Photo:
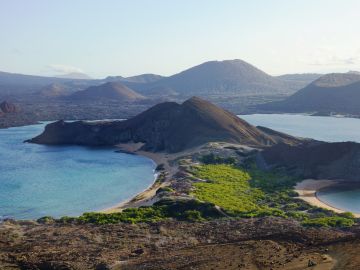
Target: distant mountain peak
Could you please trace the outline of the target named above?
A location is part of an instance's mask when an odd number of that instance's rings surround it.
[[[92,86],[84,90],[76,92],[70,96],[72,98],[82,100],[90,100],[94,101],[103,100],[114,100],[118,101],[127,102],[146,99],[146,98],[138,93],[119,82],[109,82],[96,86]]]
[[[165,77],[160,75],[149,73],[145,73],[147,74],[143,74],[127,77],[122,79],[122,81],[138,83],[150,83],[155,82]]]
[[[235,60],[209,61],[185,70],[169,77],[164,78],[150,85],[148,90],[153,89],[166,88],[186,97],[194,94],[199,95],[210,94],[233,95],[273,95],[287,93],[297,89],[291,89],[290,84],[267,74],[254,66],[240,59]],[[146,94],[146,90],[141,92]]]
[[[352,71],[348,71],[348,73],[353,74],[359,74],[360,76],[360,71],[354,71],[350,70]]]
[[[327,74],[314,81],[312,84],[313,85],[320,87],[339,87],[349,85],[356,82],[360,81],[360,73],[349,72],[347,73],[333,73]]]
[[[334,113],[356,115],[356,116],[360,115],[360,74],[354,73],[331,73],[321,77],[289,97],[282,101],[267,103],[258,105],[257,108],[263,111],[280,112],[303,112],[312,113],[316,112],[322,114],[328,115]]]

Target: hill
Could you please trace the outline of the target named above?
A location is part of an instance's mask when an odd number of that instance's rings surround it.
[[[20,74],[4,72],[0,72],[0,95],[20,95],[38,92],[42,88],[54,83],[67,84],[67,83],[82,84],[90,82],[87,80],[83,80],[63,78],[50,77],[29,75]]]
[[[67,123],[60,121],[47,125],[44,132],[40,135],[28,141],[30,142],[44,144],[69,144],[92,145],[115,145],[119,143],[136,142],[140,142],[144,143],[143,150],[156,151],[176,152],[180,151],[209,142],[220,141],[245,144],[251,146],[263,147],[273,145],[280,142],[294,144],[298,144],[300,140],[286,135],[282,136],[281,133],[276,133],[275,136],[251,125],[236,116],[206,101],[196,97],[194,97],[181,104],[173,102],[167,102],[159,104],[136,116],[126,121],[119,121],[96,123],[92,123],[80,121],[71,123]]]
[[[290,146],[283,144],[266,149],[260,154],[267,165],[267,166],[274,167],[282,166],[288,169],[291,174],[294,174],[303,179],[329,179],[340,180],[359,181],[360,165],[360,144],[352,142],[344,142],[334,143],[316,142],[312,141],[312,142],[294,146]]]
[[[132,86],[146,96],[148,90],[161,88],[166,89],[171,89],[171,91],[183,96],[202,95],[202,96],[213,95],[235,95],[239,96],[254,95],[269,95],[288,94],[293,93],[296,89],[291,82],[286,82],[271,76],[242,60],[228,60],[224,61],[210,61],[191,68],[174,75],[167,77],[146,85]]]
[[[137,93],[131,89],[124,85],[118,82],[110,82],[96,86],[92,86],[84,90],[76,92],[69,97],[70,99],[74,100],[89,101],[110,100],[114,100],[122,102],[132,102],[141,100],[145,99],[145,97]]]
[[[150,83],[158,81],[161,79],[166,78],[160,75],[154,74],[148,73],[150,74],[144,74],[128,77],[120,79],[121,81],[125,82],[142,83]]]
[[[72,92],[67,85],[58,83],[53,83],[51,84],[46,86],[41,89],[37,94],[38,94],[44,97],[56,97],[65,96],[71,94]]]
[[[304,73],[300,74],[286,74],[278,76],[276,76],[276,78],[294,85],[295,86],[299,89],[301,89],[308,85],[314,81],[320,78],[324,74],[312,73]]]
[[[18,112],[18,108],[14,104],[7,101],[2,101],[4,102],[0,103],[0,113],[14,113]]]
[[[315,112],[327,114],[334,113],[360,115],[360,74],[352,73],[336,73],[324,75],[315,81],[297,92],[283,101],[269,103],[256,106],[261,111],[284,112]]]

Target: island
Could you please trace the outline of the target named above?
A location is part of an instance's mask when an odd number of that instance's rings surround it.
[[[263,127],[255,127],[233,114],[197,97],[193,97],[180,104],[173,102],[161,103],[126,121],[74,122],[59,121],[47,125],[43,133],[27,141],[31,143],[55,145],[117,146],[120,151],[147,156],[156,162],[158,177],[152,187],[130,200],[100,212],[85,213],[79,217],[63,217],[59,219],[44,217],[36,221],[5,221],[0,230],[0,259],[19,269],[243,269],[300,269],[317,266],[321,269],[331,269],[335,266],[341,269],[354,269],[359,263],[356,253],[360,248],[359,219],[352,213],[328,210],[311,204],[295,191],[296,186],[306,180],[357,183],[360,164],[360,146],[355,143],[328,143],[292,136]]]

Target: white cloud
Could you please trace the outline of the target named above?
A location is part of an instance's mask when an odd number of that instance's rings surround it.
[[[68,65],[58,64],[52,64],[47,66],[47,68],[51,70],[53,72],[55,72],[59,74],[76,73],[84,73],[84,71],[80,68]]]
[[[355,65],[359,63],[360,63],[360,58],[359,56],[349,57],[340,57],[335,55],[331,55],[333,56],[323,57],[311,62],[309,62],[310,65],[325,66],[344,66]]]
[[[299,60],[302,62],[312,66],[318,66],[339,67],[345,67],[349,66],[360,65],[360,49],[356,50],[344,50],[340,52],[332,47],[329,46],[325,47],[319,47],[306,54]]]

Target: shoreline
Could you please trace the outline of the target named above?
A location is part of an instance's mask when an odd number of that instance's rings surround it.
[[[151,205],[157,201],[156,197],[155,199],[156,192],[158,189],[167,185],[167,181],[166,180],[160,183],[158,180],[161,173],[157,172],[155,167],[154,180],[152,184],[142,191],[136,194],[130,198],[116,204],[110,207],[96,211],[102,213],[113,213],[120,212],[127,208],[132,208]],[[164,163],[165,171],[169,171],[165,168],[168,166],[167,161],[164,153],[155,153],[139,150],[143,144],[141,143],[129,143],[125,144],[119,144],[115,146],[118,148],[118,152],[120,152],[142,156],[151,159],[154,163],[156,167]],[[167,165],[166,167],[165,162]]]
[[[331,205],[322,201],[317,194],[321,189],[341,184],[341,182],[336,180],[328,180],[324,179],[322,180],[306,179],[301,182],[297,183],[294,189],[299,195],[298,198],[302,199],[311,205],[315,206],[334,211],[336,213],[342,213],[349,212]],[[360,213],[352,213],[356,218],[360,218]]]

